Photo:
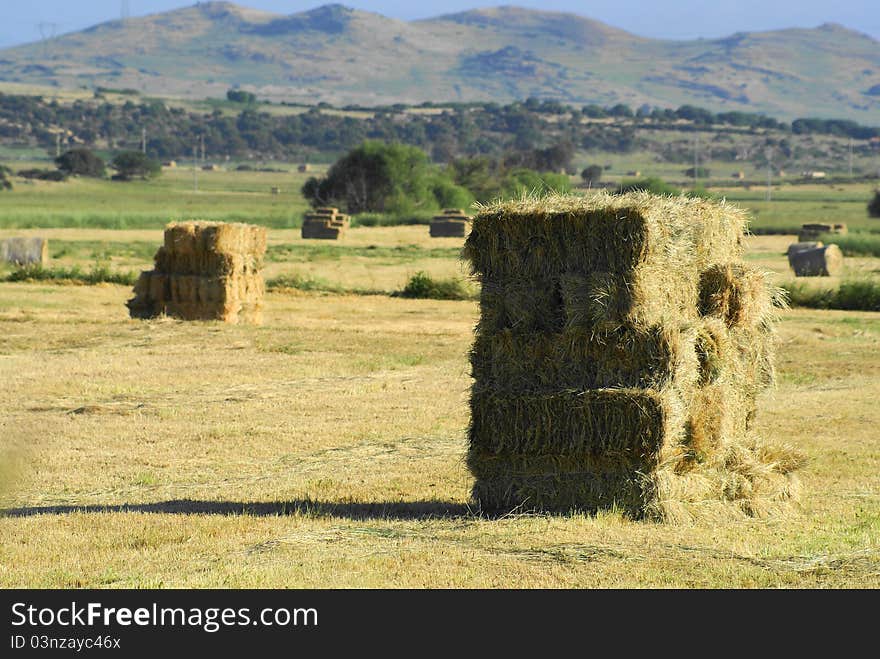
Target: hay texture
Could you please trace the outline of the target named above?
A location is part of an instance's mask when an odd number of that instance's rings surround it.
[[[164,245],[156,252],[154,270],[142,272],[134,288],[135,297],[127,302],[132,318],[147,318],[166,315],[189,320],[219,320],[232,323],[245,322],[259,324],[262,320],[263,297],[265,288],[261,272],[266,248],[266,228],[241,223],[187,222],[167,225],[164,235]]]
[[[48,239],[36,237],[31,238],[13,237],[0,241],[0,261],[19,266],[46,266],[49,260],[48,251]]]
[[[838,276],[842,272],[844,259],[842,251],[836,244],[824,245],[821,242],[812,246],[797,248],[796,245],[811,245],[807,243],[797,243],[789,247],[788,256],[789,264],[797,277],[830,276]]]
[[[318,208],[304,216],[301,232],[302,239],[328,239],[335,240],[341,238],[350,225],[350,219],[348,215],[340,213],[337,208],[327,207]]]
[[[475,480],[472,494],[484,511],[537,510],[562,512],[617,507],[632,516],[673,521],[708,515],[759,514],[786,510],[798,492],[794,471],[801,459],[793,452],[767,448],[751,435],[759,394],[773,382],[773,323],[781,298],[764,275],[741,261],[746,217],[738,208],[722,203],[635,193],[615,196],[600,192],[587,197],[557,196],[500,203],[480,208],[463,251],[481,285],[480,316],[471,356],[473,378],[467,464]]]
[[[466,237],[472,218],[461,209],[445,209],[441,214],[434,216],[431,220],[429,228],[429,233],[431,237]]]

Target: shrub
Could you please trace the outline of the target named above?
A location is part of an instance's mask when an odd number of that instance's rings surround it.
[[[671,186],[661,179],[656,177],[647,177],[639,179],[625,179],[618,187],[615,191],[616,194],[623,194],[634,191],[646,191],[654,194],[671,195],[677,195],[682,192],[678,189]]]
[[[457,279],[435,279],[421,270],[411,277],[402,291],[396,294],[398,297],[449,300],[459,300],[470,299],[472,296],[463,282]]]
[[[32,169],[20,170],[17,175],[25,179],[36,180],[40,180],[57,182],[64,181],[68,178],[67,174],[59,169],[54,170],[33,168]]]

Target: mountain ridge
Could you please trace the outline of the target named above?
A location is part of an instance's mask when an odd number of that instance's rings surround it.
[[[0,81],[68,87],[128,87],[158,96],[221,97],[229,87],[240,87],[272,100],[370,105],[460,101],[512,101],[534,96],[576,104],[676,106],[687,102],[717,111],[763,112],[782,118],[817,114],[877,123],[880,99],[870,91],[880,84],[880,42],[868,35],[832,22],[809,28],[736,33],[720,39],[664,40],[645,38],[581,15],[504,6],[475,9],[407,22],[335,3],[287,15],[251,9],[228,2],[208,2],[138,18],[111,21],[47,40],[0,50]]]

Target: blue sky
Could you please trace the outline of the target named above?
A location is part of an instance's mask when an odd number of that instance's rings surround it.
[[[558,0],[493,2],[489,0],[420,0],[349,0],[341,4],[383,14],[391,17],[408,20],[492,5],[510,4],[547,10],[572,12],[593,18],[644,36],[675,39],[724,36],[740,31],[766,30],[787,27],[814,27],[825,22],[835,22],[866,33],[880,40],[880,0],[714,0],[647,1],[643,0]],[[55,23],[58,33],[73,31],[119,17],[124,0],[0,0],[0,47],[37,40],[40,36],[39,24]],[[285,14],[289,14],[327,4],[327,1],[283,0],[239,0],[238,4]],[[127,0],[130,14],[134,16],[160,12],[195,4],[195,0]],[[44,24],[43,33],[50,33],[53,28]]]

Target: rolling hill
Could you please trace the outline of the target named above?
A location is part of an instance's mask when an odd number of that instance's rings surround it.
[[[133,88],[152,95],[198,98],[222,95],[234,85],[275,101],[373,105],[435,101],[509,101],[534,96],[576,104],[584,103],[674,106],[690,103],[717,110],[763,112],[779,117],[816,116],[849,118],[872,125],[880,122],[880,42],[833,23],[814,28],[737,34],[718,40],[669,41],[643,38],[581,16],[508,7],[480,9],[408,23],[334,4],[287,16],[253,10],[225,2],[206,2],[187,8],[125,21],[113,21],[41,42],[0,50],[0,81],[66,87]]]

